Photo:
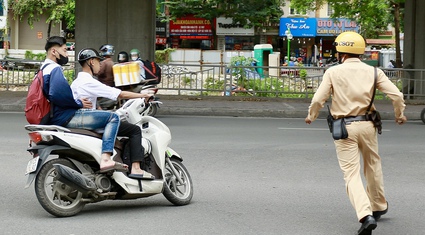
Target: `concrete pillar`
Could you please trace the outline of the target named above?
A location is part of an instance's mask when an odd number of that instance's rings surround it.
[[[121,51],[126,51],[128,54],[131,49],[136,48],[140,50],[142,59],[154,60],[155,46],[155,28],[156,0],[122,0],[118,1],[114,0],[76,0],[76,6],[75,15],[76,21],[75,30],[76,54],[80,50],[87,47],[91,47],[98,50],[101,45],[106,44],[111,44],[115,46],[115,56],[112,60],[117,61],[116,55]]]
[[[422,11],[425,7],[425,1],[421,0],[406,0],[405,4],[404,25],[404,37],[403,60],[403,67],[407,69],[425,69],[425,23],[425,15]],[[425,87],[420,80],[424,80],[424,74],[419,72],[410,72],[403,75],[409,79],[413,79],[416,81],[404,82],[403,93],[408,94],[423,94],[425,90]]]

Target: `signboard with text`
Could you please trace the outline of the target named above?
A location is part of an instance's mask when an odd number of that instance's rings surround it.
[[[254,36],[254,27],[248,28],[244,28],[244,25],[243,25],[238,22],[233,22],[232,18],[230,18],[220,17],[216,19],[216,35],[223,35],[230,36],[234,35],[245,36]]]
[[[212,34],[211,26],[211,22],[208,20],[202,18],[198,18],[190,16],[186,17],[184,17],[176,19],[176,21],[171,21],[169,22],[170,34],[172,36],[211,36]]]
[[[290,29],[291,34],[295,37],[315,37],[316,35],[316,19],[314,18],[280,18],[279,36],[284,37],[286,37],[285,33],[288,28]]]
[[[160,19],[156,19],[156,36],[162,37],[166,37],[167,35],[166,36],[167,30],[167,26],[166,22],[161,22],[161,20]]]
[[[359,28],[355,21],[350,21],[352,20],[342,18],[335,20],[328,18],[316,18],[317,22],[316,35],[319,36],[336,36],[343,32],[351,31],[354,32],[358,32]]]

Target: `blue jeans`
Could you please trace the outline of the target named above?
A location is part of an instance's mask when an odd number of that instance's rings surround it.
[[[119,116],[115,113],[101,110],[78,109],[75,114],[66,127],[71,128],[76,128],[90,130],[103,130],[102,143],[102,153],[112,153],[113,151],[115,140],[116,139],[120,122]]]

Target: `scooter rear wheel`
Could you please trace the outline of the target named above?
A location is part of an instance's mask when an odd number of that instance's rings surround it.
[[[188,171],[181,161],[177,159],[171,158],[171,162],[179,175],[174,175],[174,174],[170,167],[166,161],[165,170],[165,176],[164,189],[163,194],[167,199],[169,201],[175,205],[180,206],[189,204],[193,196],[193,186],[191,177]],[[179,177],[183,183],[180,183],[176,178]]]
[[[81,211],[85,204],[82,200],[82,193],[55,179],[57,174],[53,164],[60,164],[76,170],[78,169],[68,160],[63,158],[58,158],[49,161],[44,164],[40,170],[35,180],[35,191],[38,201],[45,210],[51,214],[58,217],[66,217],[75,215]]]

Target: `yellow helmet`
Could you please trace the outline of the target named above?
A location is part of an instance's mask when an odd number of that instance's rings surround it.
[[[359,55],[364,54],[365,48],[365,41],[363,37],[359,34],[355,32],[343,32],[336,38],[334,44],[336,47],[337,52],[342,53],[357,54]]]

